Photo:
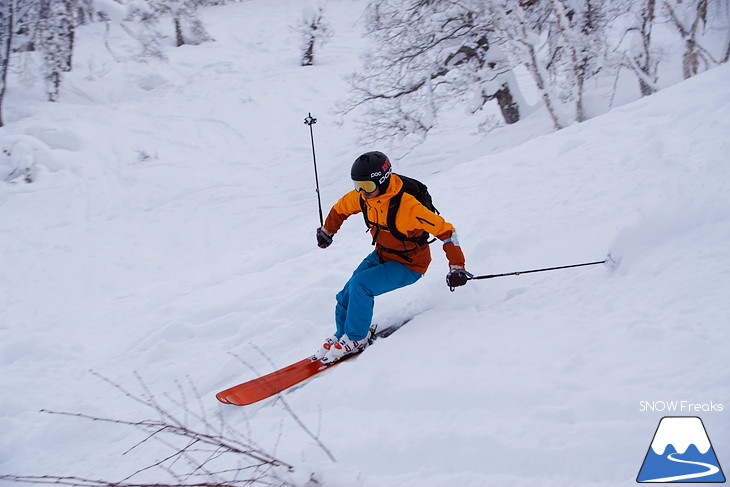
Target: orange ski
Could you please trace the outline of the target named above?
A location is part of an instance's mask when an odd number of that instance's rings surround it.
[[[329,364],[325,364],[318,360],[313,361],[310,357],[258,378],[237,385],[216,394],[216,398],[222,403],[241,406],[255,403],[279,393],[329,368],[358,355],[357,353],[343,357],[340,361]]]
[[[318,360],[313,361],[311,356],[288,366],[247,382],[239,384],[216,394],[216,398],[222,403],[240,406],[252,404],[280,393],[334,366],[359,355],[361,351],[345,356],[335,363],[325,364]],[[371,328],[372,335],[369,344],[380,338],[386,338],[411,320],[411,317],[400,323],[376,332],[377,324]]]

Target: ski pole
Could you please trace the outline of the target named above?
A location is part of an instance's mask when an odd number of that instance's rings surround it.
[[[614,261],[609,254],[606,259],[599,261],[576,264],[561,266],[528,270],[504,273],[469,277],[469,280],[475,280],[486,279],[509,276],[517,276],[517,275],[555,270],[572,268],[586,266],[602,264],[614,264]]]
[[[321,202],[317,168],[316,162],[316,158],[313,133],[312,125],[316,123],[317,119],[312,117],[311,113],[308,113],[308,116],[305,118],[304,123],[309,126],[310,132],[311,141],[313,158],[317,197],[318,203],[320,226],[323,226],[323,215]]]

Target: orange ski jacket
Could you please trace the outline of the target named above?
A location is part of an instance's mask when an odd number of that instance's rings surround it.
[[[370,230],[380,261],[397,261],[419,273],[425,273],[431,261],[429,244],[420,245],[414,242],[399,240],[387,228],[389,205],[391,198],[400,192],[403,186],[402,181],[396,174],[392,174],[390,183],[384,194],[368,199],[355,190],[346,193],[331,209],[324,223],[324,230],[333,235],[340,229],[342,224],[349,216],[362,212],[364,207],[367,213],[366,219],[370,224]],[[428,209],[409,193],[403,193],[396,215],[395,224],[397,231],[411,238],[422,236],[425,232],[435,236],[443,242],[443,248],[450,265],[465,266],[465,257],[455,237],[455,228],[441,217]],[[360,206],[363,200],[364,206]]]

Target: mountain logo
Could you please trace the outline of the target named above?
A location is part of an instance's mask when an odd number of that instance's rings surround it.
[[[703,423],[699,417],[672,417],[668,416],[661,419],[648,450],[636,480],[640,483],[696,482],[707,483],[724,483],[726,480]]]

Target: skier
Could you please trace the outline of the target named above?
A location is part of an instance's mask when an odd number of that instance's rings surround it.
[[[376,249],[365,258],[336,297],[336,332],[325,340],[313,359],[328,363],[334,362],[346,355],[360,351],[365,347],[371,334],[370,327],[374,304],[374,297],[414,283],[424,275],[431,260],[428,238],[429,233],[441,240],[450,268],[445,280],[452,291],[456,287],[465,285],[471,276],[465,269],[465,259],[453,226],[421,203],[414,195],[402,191],[405,183],[397,174],[393,174],[390,161],[384,153],[373,151],[360,155],[352,165],[351,175],[355,188],[340,198],[330,211],[323,225],[315,232],[319,248],[327,248],[344,221],[351,215],[363,212]],[[401,203],[396,208],[391,203],[399,198]]]

